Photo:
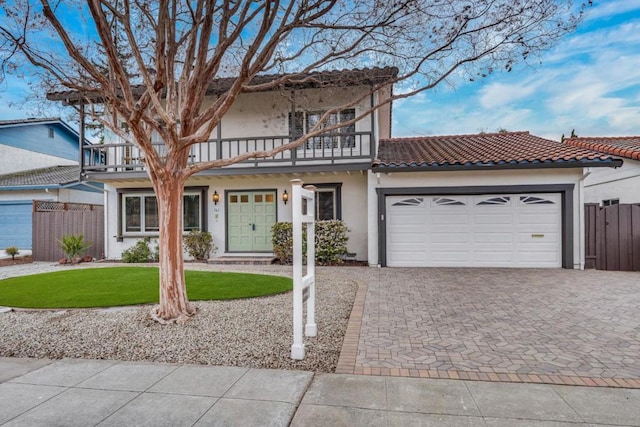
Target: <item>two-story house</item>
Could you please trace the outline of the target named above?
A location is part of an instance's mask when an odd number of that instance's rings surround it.
[[[93,184],[80,179],[79,152],[79,133],[59,118],[33,118],[29,119],[0,121],[0,251],[9,246],[16,246],[22,249],[30,249],[32,245],[32,208],[33,200],[96,204],[103,204],[103,194],[100,188]]]
[[[290,179],[298,178],[316,187],[316,219],[342,219],[350,229],[348,247],[357,259],[381,266],[425,266],[576,267],[581,265],[581,231],[582,175],[584,167],[616,166],[621,163],[607,155],[568,146],[521,132],[500,134],[391,139],[391,104],[386,102],[394,92],[391,83],[372,93],[372,87],[391,80],[397,71],[391,68],[322,72],[283,89],[241,94],[206,143],[192,147],[190,157],[192,163],[225,158],[248,151],[265,150],[285,144],[313,127],[325,111],[362,100],[328,117],[331,124],[339,124],[361,116],[356,122],[312,138],[299,147],[268,158],[200,172],[188,180],[184,197],[184,228],[210,230],[219,249],[217,256],[272,254],[270,228],[277,221],[291,221]],[[139,238],[158,236],[157,204],[138,148],[108,134],[104,145],[92,147],[82,170],[92,179],[106,183],[106,255],[116,259]],[[50,93],[50,99],[73,103],[73,92]],[[212,83],[210,92],[213,97],[229,83],[223,78]],[[164,143],[153,141],[161,152]]]

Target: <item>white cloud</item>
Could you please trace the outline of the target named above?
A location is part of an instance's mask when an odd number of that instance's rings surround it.
[[[588,10],[585,17],[586,21],[591,21],[600,20],[604,18],[610,18],[625,13],[637,10],[640,10],[640,5],[637,0],[602,0],[596,2],[592,8]]]

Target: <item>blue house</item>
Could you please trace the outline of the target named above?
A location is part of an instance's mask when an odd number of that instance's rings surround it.
[[[100,185],[81,181],[79,163],[79,133],[59,118],[32,118],[28,119],[0,121],[0,252],[9,246],[16,246],[21,249],[32,249],[32,208],[34,200],[40,200],[69,203],[103,204],[103,194]]]

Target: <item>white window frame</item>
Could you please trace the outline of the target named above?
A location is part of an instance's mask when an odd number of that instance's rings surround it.
[[[126,237],[129,236],[155,236],[159,235],[159,230],[153,230],[147,231],[145,221],[145,198],[150,197],[157,198],[154,192],[124,192],[121,194],[122,200],[122,204],[120,213],[122,226],[122,235]],[[136,198],[140,199],[140,231],[127,231],[127,205],[126,200],[129,198]],[[198,213],[199,225],[196,229],[202,229],[203,221],[202,207],[203,199],[202,194],[198,191],[185,191],[183,196],[198,196],[199,201],[198,206]],[[194,228],[185,229],[183,223],[183,234],[186,234]],[[184,199],[183,201],[183,220],[184,218]]]
[[[321,136],[311,137],[303,144],[298,146],[298,150],[338,150],[357,147],[358,140],[355,134],[346,133],[346,135],[342,134],[342,127],[339,127]],[[289,116],[289,132],[296,138],[302,136],[297,134],[295,127],[296,116],[302,114],[302,130],[303,134],[308,133],[310,128],[309,120],[309,116],[313,115],[321,116],[332,108],[327,109],[307,110],[297,110],[295,116]],[[357,117],[357,109],[353,106],[331,114],[337,118],[337,124],[340,124],[343,113],[349,112],[353,112],[354,117]],[[349,137],[354,138],[350,145],[345,145],[345,137]],[[323,128],[334,125],[329,120],[320,126]],[[357,133],[357,122],[346,126],[353,126],[353,132]]]

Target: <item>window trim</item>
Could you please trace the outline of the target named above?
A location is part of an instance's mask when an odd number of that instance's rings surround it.
[[[117,231],[116,240],[121,243],[124,238],[139,237],[155,237],[159,236],[159,231],[154,231],[144,232],[144,211],[143,204],[144,200],[141,201],[141,208],[140,217],[141,215],[140,231],[127,232],[125,229],[125,223],[126,215],[125,211],[126,207],[124,202],[125,197],[134,196],[144,197],[147,196],[156,196],[152,188],[121,188],[116,190],[117,194]],[[200,198],[199,204],[200,218],[200,226],[202,231],[207,231],[207,224],[208,220],[207,209],[207,197],[209,186],[194,186],[192,187],[185,187],[183,196],[190,195],[198,195]],[[183,234],[190,232],[183,230]]]
[[[305,143],[297,147],[298,150],[307,150],[311,151],[315,150],[351,148],[356,146],[356,142],[355,133],[357,133],[357,122],[349,125],[339,127],[317,136],[309,138]],[[288,126],[289,134],[293,138],[299,138],[309,132],[309,115],[316,115],[321,116],[334,108],[320,109],[296,110],[294,115],[290,112],[288,118]],[[351,107],[332,113],[338,119],[337,123],[341,125],[343,116],[347,111],[355,117],[357,117],[357,108]],[[318,138],[327,138],[325,137],[337,138],[330,147],[324,145],[324,139],[319,146],[315,146],[318,142]],[[353,126],[352,132],[342,130],[344,128]],[[298,131],[298,124],[302,125],[301,126],[302,135]],[[348,141],[349,136],[353,139],[348,145],[345,145]],[[322,125],[323,128],[328,125],[328,122]],[[301,123],[296,122],[301,118]],[[336,147],[332,145],[337,143]]]
[[[318,184],[307,184],[316,187],[316,192],[334,192],[334,204],[335,220],[342,220],[342,183],[322,183]],[[318,214],[319,204],[316,195],[316,211],[314,214],[314,218],[318,221]]]
[[[618,198],[614,198],[610,199],[603,199],[600,205],[604,207],[616,205],[620,204],[620,199]]]

